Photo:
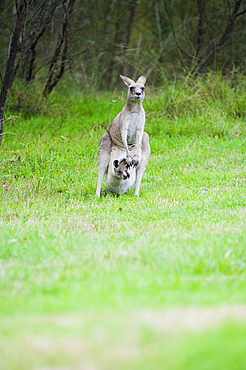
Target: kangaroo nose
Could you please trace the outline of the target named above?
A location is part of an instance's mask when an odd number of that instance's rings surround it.
[[[141,92],[136,92],[135,95],[139,97],[140,95],[141,97]]]
[[[124,174],[123,179],[125,180],[129,178],[130,176],[131,175],[127,172],[128,173]]]

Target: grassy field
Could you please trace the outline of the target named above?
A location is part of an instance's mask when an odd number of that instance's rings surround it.
[[[33,105],[34,95],[20,89],[9,101],[0,155],[0,203],[1,207],[0,232],[0,370],[7,370],[139,370],[214,370],[246,370],[246,260],[245,256],[246,236],[246,207],[245,79],[236,84],[210,76],[204,81],[191,82],[187,80],[168,85],[157,91],[150,88],[144,103],[147,117],[146,130],[150,135],[151,157],[144,176],[139,197],[134,196],[133,189],[119,197],[104,193],[100,200],[95,197],[97,177],[97,151],[99,139],[111,120],[124,104],[125,92],[90,95],[66,91],[56,92],[47,103],[39,99]]]

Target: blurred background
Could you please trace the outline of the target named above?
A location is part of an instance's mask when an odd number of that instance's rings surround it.
[[[147,77],[149,84],[156,86],[163,84],[163,80],[177,78],[186,73],[198,74],[216,71],[229,75],[236,72],[245,72],[246,38],[246,4],[245,0],[172,0],[66,0],[19,0],[15,2],[11,0],[1,0],[0,9],[0,33],[1,37],[0,60],[0,71],[3,78],[16,17],[21,17],[21,3],[25,6],[18,42],[18,49],[15,63],[19,65],[15,75],[27,83],[38,81],[42,83],[44,95],[48,95],[64,75],[71,78],[74,85],[83,90],[89,89],[112,90],[119,84],[118,73],[128,75],[133,79],[144,73]]]

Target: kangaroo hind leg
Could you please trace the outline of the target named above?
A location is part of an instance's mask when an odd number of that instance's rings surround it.
[[[141,146],[141,159],[139,164],[136,170],[136,180],[135,191],[135,195],[138,195],[139,193],[141,182],[142,177],[149,159],[150,152],[149,139],[148,135],[145,131],[143,134]]]
[[[98,181],[96,193],[97,196],[100,197],[102,183],[104,175],[107,173],[110,159],[111,150],[112,146],[112,142],[110,136],[108,132],[106,132],[101,136],[98,152]]]

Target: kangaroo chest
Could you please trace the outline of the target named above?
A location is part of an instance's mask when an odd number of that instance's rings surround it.
[[[139,133],[139,131],[143,130],[143,118],[141,114],[139,113],[132,112],[128,114],[127,114],[125,118],[125,126],[127,129],[127,140],[128,144],[134,144],[136,141],[136,137]]]

